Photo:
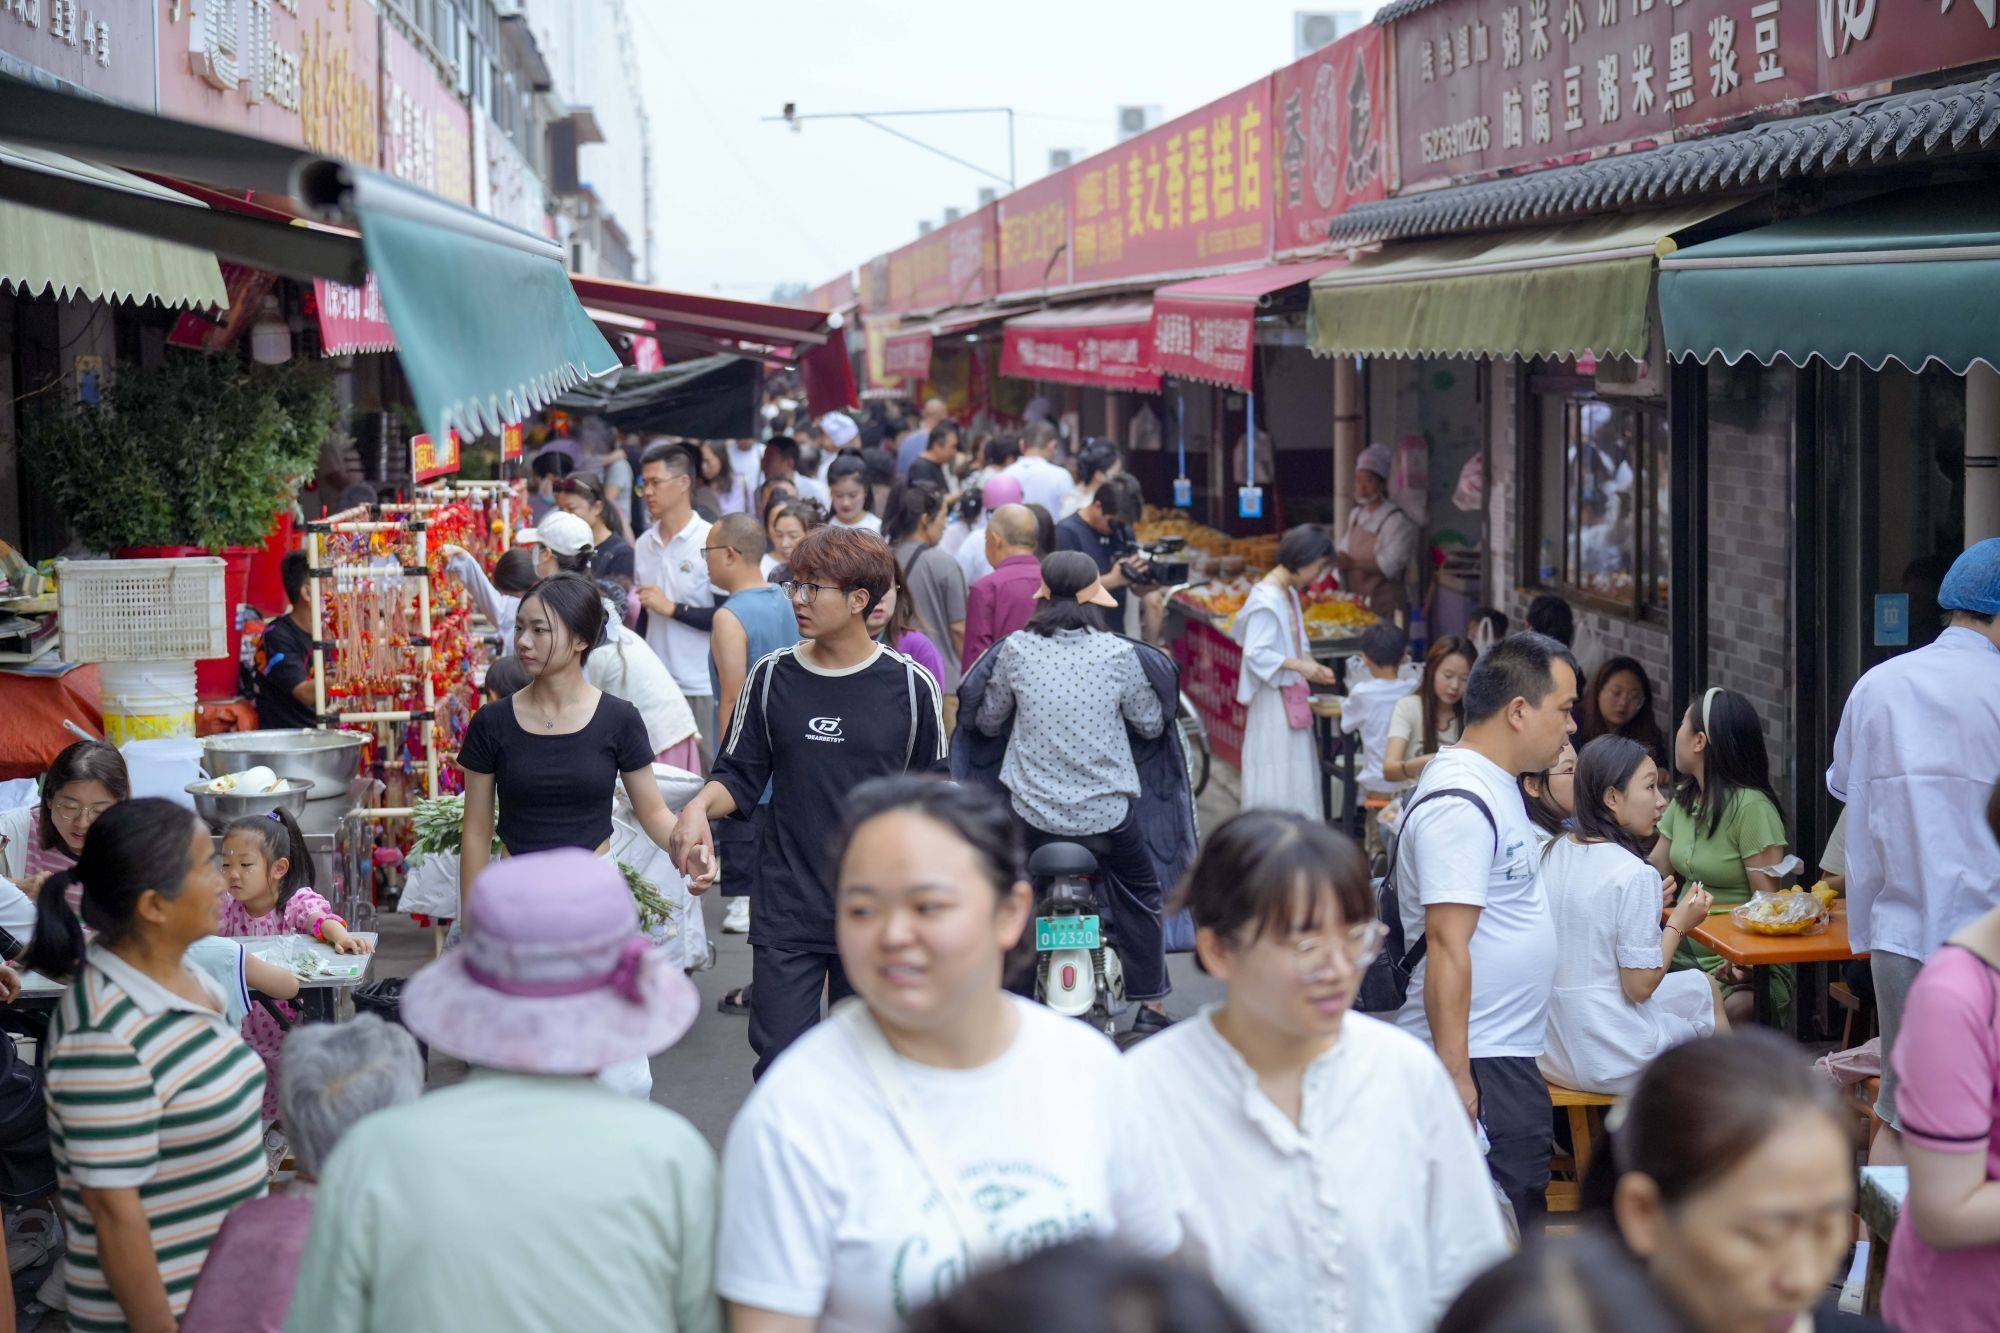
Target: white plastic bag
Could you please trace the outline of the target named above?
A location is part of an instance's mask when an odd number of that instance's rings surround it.
[[[459,912],[460,855],[455,852],[433,852],[412,859],[396,911],[407,914],[422,914],[438,919],[456,918]]]

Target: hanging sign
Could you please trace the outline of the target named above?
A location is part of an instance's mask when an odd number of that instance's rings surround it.
[[[412,474],[416,482],[421,484],[458,471],[461,464],[461,439],[454,429],[442,445],[427,433],[412,437]]]
[[[501,434],[501,457],[503,462],[519,460],[523,451],[523,425],[519,422],[509,422],[504,425]]]

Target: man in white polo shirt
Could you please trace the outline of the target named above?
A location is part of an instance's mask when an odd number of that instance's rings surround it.
[[[712,759],[717,716],[709,674],[710,633],[715,601],[704,552],[711,527],[692,508],[693,462],[688,450],[675,444],[653,446],[642,458],[639,486],[653,523],[634,546],[634,593],[646,613],[645,638],[679,684],[695,717],[704,766]]]
[[[1059,438],[1056,428],[1048,422],[1032,422],[1025,428],[1020,438],[1020,459],[1005,469],[1005,475],[1015,478],[1023,490],[1023,503],[1043,505],[1053,518],[1061,514],[1064,501],[1074,487],[1074,480],[1069,471],[1052,461],[1051,457]]]
[[[1536,1060],[1543,1050],[1557,947],[1553,918],[1538,875],[1538,842],[1517,785],[1518,775],[1550,768],[1572,729],[1580,678],[1574,660],[1560,642],[1533,632],[1506,637],[1477,664],[1466,687],[1462,739],[1429,762],[1407,803],[1397,845],[1397,881],[1406,948],[1425,938],[1426,954],[1413,971],[1398,1025],[1433,1044],[1467,1110],[1489,1138],[1488,1169],[1513,1206],[1524,1237],[1539,1228],[1550,1170],[1551,1102]]]

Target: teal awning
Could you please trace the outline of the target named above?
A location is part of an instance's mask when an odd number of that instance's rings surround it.
[[[464,434],[497,434],[502,424],[525,416],[571,386],[616,370],[621,363],[576,299],[559,245],[369,170],[301,149],[64,93],[0,74],[0,141],[133,171],[156,171],[219,188],[287,195],[317,218],[359,228],[359,255],[351,234],[243,217],[20,169],[0,158],[0,198],[143,235],[175,240],[291,274],[329,277],[354,285],[372,269],[425,430],[439,438],[455,426]],[[190,234],[204,223],[213,229],[213,238]]]
[[[1705,361],[1718,355],[1731,365],[1746,356],[1767,365],[1781,358],[1799,366],[1815,357],[1835,367],[1854,359],[1877,371],[1892,360],[1914,371],[1935,360],[1960,375],[1976,361],[2000,369],[2000,185],[1982,182],[1900,191],[1699,244],[1662,259],[1659,292],[1663,329],[1670,356]]]

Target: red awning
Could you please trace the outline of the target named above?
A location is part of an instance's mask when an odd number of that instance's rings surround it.
[[[913,383],[928,378],[932,353],[933,335],[929,327],[893,334],[885,339],[883,349],[884,373]]]
[[[1158,391],[1160,375],[1154,367],[1152,303],[1146,300],[1052,308],[1014,318],[1005,323],[1001,373],[1014,378],[1127,390]]]
[[[1258,311],[1270,304],[1269,298],[1345,263],[1344,259],[1330,258],[1297,263],[1269,265],[1159,288],[1153,297],[1153,366],[1163,374],[1245,390],[1252,388],[1254,323]]]
[[[683,341],[712,346],[715,350],[738,351],[740,343],[777,351],[783,359],[794,360],[829,339],[826,312],[666,290],[617,280],[571,273],[575,293],[587,308],[645,322],[667,344],[677,335]]]

